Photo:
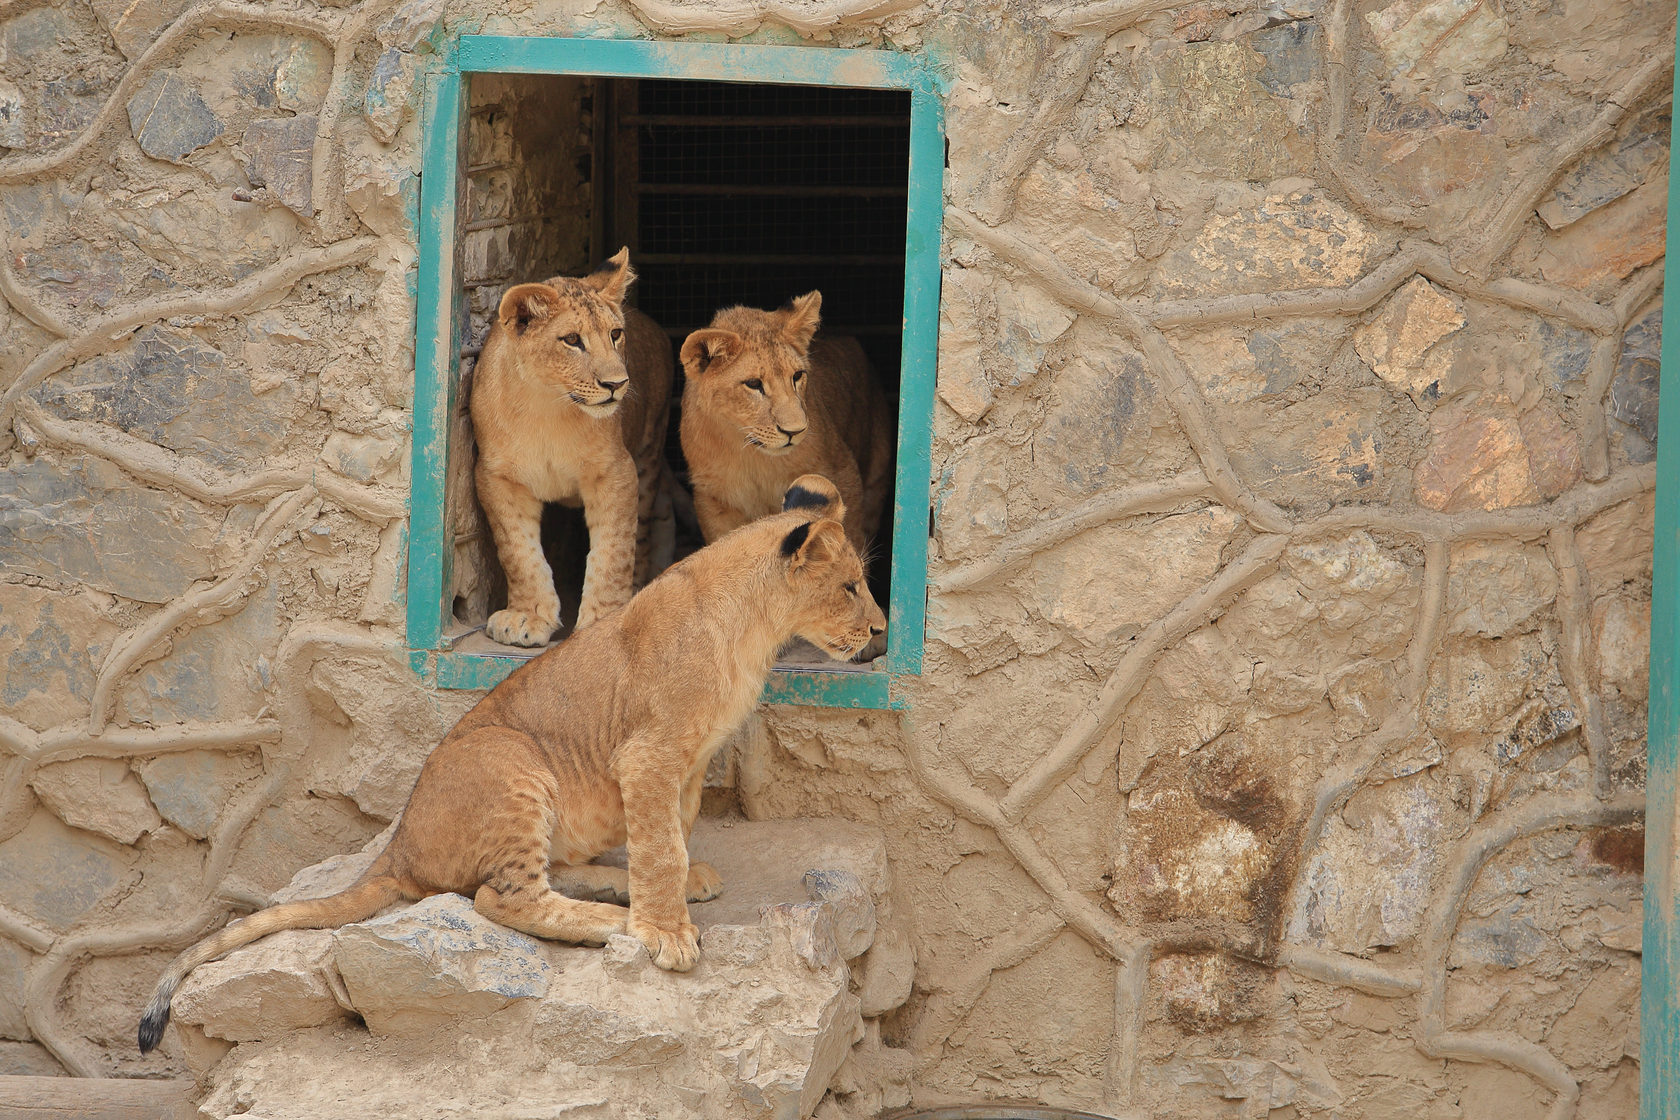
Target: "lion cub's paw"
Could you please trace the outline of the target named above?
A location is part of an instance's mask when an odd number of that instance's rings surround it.
[[[676,931],[667,931],[647,922],[631,918],[627,931],[641,941],[658,967],[671,971],[684,972],[691,970],[698,961],[700,953],[697,927],[692,923],[684,921]]]
[[[718,897],[722,892],[722,883],[720,875],[713,867],[703,862],[692,862],[689,867],[686,883],[687,902],[704,902]]]
[[[490,639],[502,644],[526,647],[533,647],[545,644],[558,626],[558,618],[544,618],[533,613],[506,609],[492,613],[486,624],[485,631]]]

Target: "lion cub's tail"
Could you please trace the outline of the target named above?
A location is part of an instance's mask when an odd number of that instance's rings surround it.
[[[341,893],[324,898],[291,902],[265,909],[236,922],[182,952],[167,968],[160,980],[138,1026],[138,1043],[142,1054],[156,1047],[169,1020],[171,999],[182,980],[195,968],[271,933],[283,930],[333,928],[370,917],[379,910],[406,897],[393,876],[371,872]]]

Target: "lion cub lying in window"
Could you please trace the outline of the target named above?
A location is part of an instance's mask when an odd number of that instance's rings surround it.
[[[242,919],[180,954],[162,976],[138,1029],[142,1052],[158,1045],[175,989],[191,969],[277,930],[334,927],[366,918],[396,901],[451,891],[472,897],[480,914],[537,937],[594,944],[625,930],[640,939],[660,968],[686,972],[700,954],[686,902],[714,898],[722,887],[714,869],[689,860],[686,841],[698,813],[707,761],[754,709],[777,650],[793,636],[803,637],[837,659],[851,658],[884,628],[885,620],[863,580],[862,566],[842,527],[844,504],[828,479],[805,475],[786,491],[782,513],[753,522],[669,568],[623,608],[520,667],[466,714],[429,757],[388,846],[357,883],[334,897],[282,904]],[[551,878],[583,891],[628,893],[628,906],[567,898],[550,887]],[[629,870],[590,865],[587,860],[628,841]]]
[[[833,480],[846,504],[846,534],[861,554],[877,530],[892,486],[894,426],[891,412],[857,340],[839,335],[812,341],[820,322],[821,292],[812,291],[772,313],[739,306],[718,312],[709,327],[689,334],[680,352],[685,375],[680,435],[693,486],[695,511],[705,540],[712,541],[742,524],[775,511],[787,486],[802,473],[819,473]]]
[[[646,581],[651,564],[650,527],[664,482],[663,453],[673,368],[668,339],[651,318],[622,303],[634,275],[624,248],[593,274],[513,286],[504,296],[474,372],[470,406],[478,452],[475,483],[508,583],[508,606],[489,617],[485,632],[494,641],[519,646],[544,645],[559,625],[560,604],[539,536],[544,502],[583,506],[590,541],[576,630],[584,628],[629,600],[634,586]]]

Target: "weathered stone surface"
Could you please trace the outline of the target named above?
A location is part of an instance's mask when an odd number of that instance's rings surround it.
[[[161,30],[186,10],[192,0],[89,0],[95,13],[122,53],[130,59],[138,58]]]
[[[874,1018],[895,1010],[906,1002],[912,992],[915,968],[915,952],[910,940],[897,931],[888,929],[880,932],[863,963],[859,989],[860,1013],[866,1018]]]
[[[1667,171],[1659,166],[1645,183],[1618,200],[1587,215],[1562,230],[1548,235],[1538,254],[1537,267],[1545,280],[1594,293],[1663,257],[1666,222]]]
[[[45,289],[56,300],[73,309],[108,308],[120,293],[123,286],[121,254],[109,246],[91,246],[83,240],[67,238],[36,248],[29,248],[18,254],[18,271],[21,277],[50,286]]]
[[[0,901],[54,928],[65,928],[99,902],[121,879],[127,862],[123,851],[103,838],[69,828],[49,812],[37,811],[23,829],[0,846]]]
[[[278,1120],[332,1114],[427,1118],[496,1103],[511,1115],[809,1117],[830,1085],[865,1094],[869,1070],[898,1085],[907,1077],[909,1054],[881,1046],[879,1032],[866,1033],[833,932],[833,901],[805,901],[810,881],[821,894],[873,902],[887,887],[879,834],[846,822],[789,821],[722,824],[703,820],[695,834],[696,854],[715,860],[725,880],[724,898],[691,908],[703,931],[701,963],[687,975],[660,971],[637,939],[615,934],[603,950],[535,941],[479,918],[463,897],[443,895],[334,932],[298,932],[267,939],[197,971],[176,997],[176,1021],[186,1033],[240,1042],[207,1073],[206,1116],[255,1113]],[[298,876],[311,893],[340,889],[371,856],[340,858]],[[907,995],[909,961],[894,959],[876,984],[883,1006]],[[343,998],[367,1019],[371,1035],[343,1019]],[[437,1041],[455,1049],[453,1059],[437,1059]],[[861,1054],[849,1075],[840,1073],[853,1053]],[[376,977],[362,975],[371,956]]]
[[[28,133],[25,117],[25,105],[21,91],[10,82],[0,78],[0,148],[25,148],[28,143]]]
[[[1053,551],[1034,557],[1017,580],[1033,609],[1081,640],[1102,647],[1138,630],[1161,615],[1217,570],[1220,553],[1241,520],[1222,506],[1164,518],[1148,526],[1110,525],[1079,535]],[[1130,556],[1130,563],[1114,564],[1115,556]]]
[[[938,361],[937,392],[942,401],[970,423],[977,421],[990,409],[995,398],[995,391],[983,357],[983,334],[994,307],[990,287],[982,277],[967,269],[952,269],[942,283],[940,326],[941,344]]]
[[[1550,229],[1558,230],[1633,191],[1647,178],[1651,171],[1667,161],[1666,124],[1656,112],[1648,112],[1627,132],[1609,147],[1588,155],[1561,178],[1549,197],[1537,207],[1537,212]]]
[[[1399,0],[1363,17],[1392,73],[1408,74],[1438,70],[1469,76],[1477,73],[1502,57],[1507,49],[1506,24],[1499,11],[1471,0]]]
[[[19,583],[0,583],[0,711],[37,729],[58,725],[90,698],[98,664],[118,631],[90,594],[65,595]]]
[[[1257,205],[1210,218],[1189,246],[1163,258],[1163,283],[1170,294],[1187,296],[1344,286],[1356,279],[1393,244],[1325,195],[1307,189],[1269,195]]]
[[[1284,103],[1273,96],[1262,78],[1269,61],[1245,41],[1194,43],[1162,54],[1157,62],[1148,97],[1157,108],[1164,146],[1160,162],[1167,166],[1266,183],[1310,164],[1310,144],[1291,120]]]
[[[1587,522],[1577,533],[1577,544],[1595,595],[1614,590],[1627,581],[1642,581],[1651,574],[1654,530],[1654,496],[1649,492],[1612,507]]]
[[[267,187],[282,204],[305,218],[311,216],[312,170],[313,150],[318,122],[315,115],[301,115],[253,121],[245,130],[241,143],[246,156],[247,176],[253,186]]]
[[[1499,641],[1460,642],[1447,645],[1432,663],[1422,709],[1429,727],[1445,733],[1492,730],[1495,724],[1516,708],[1533,683],[1539,681],[1547,659],[1536,638],[1527,635]]]
[[[84,362],[65,376],[53,379],[39,392],[43,405],[65,418],[96,421],[224,467],[258,467],[280,446],[289,426],[287,414],[296,395],[295,388],[257,398],[244,377],[231,375],[225,356],[193,334],[167,327],[147,326],[125,349]]]
[[[1580,442],[1551,407],[1545,403],[1520,413],[1507,401],[1466,398],[1443,406],[1430,415],[1430,446],[1415,473],[1416,498],[1424,507],[1451,512],[1469,509],[1495,509],[1530,504],[1556,497],[1581,478]]]
[[[1118,904],[1135,890],[1148,918],[1158,920],[1219,917],[1242,923],[1254,919],[1254,888],[1270,868],[1274,854],[1269,845],[1246,824],[1204,808],[1191,793],[1173,787],[1131,794],[1125,822],[1131,855],[1138,862],[1123,876],[1117,874],[1113,895]]]
[[[1034,490],[1043,501],[1052,493],[1080,497],[1142,477],[1155,478],[1179,465],[1180,440],[1157,438],[1158,429],[1166,426],[1164,403],[1139,353],[1127,347],[1105,345],[1074,356],[1059,369],[1033,447],[1032,477]]]
[[[0,1039],[28,1039],[30,1034],[25,1015],[24,998],[27,969],[34,957],[21,946],[7,939],[0,938]],[[0,1066],[0,1076],[9,1071]]]
[[[1650,618],[1650,602],[1617,595],[1603,597],[1594,604],[1592,621],[1600,676],[1603,683],[1615,687],[1623,696],[1642,700],[1647,694],[1649,682]]]
[[[1416,573],[1390,548],[1384,547],[1363,530],[1346,536],[1307,542],[1291,547],[1284,558],[1285,569],[1298,583],[1298,592],[1313,605],[1312,618],[1328,633],[1349,644],[1349,652],[1357,656],[1391,656],[1401,651],[1414,628],[1419,579]]]
[[[1365,387],[1336,393],[1324,392],[1285,407],[1265,406],[1245,414],[1233,413],[1227,422],[1234,437],[1229,448],[1233,466],[1270,498],[1293,504],[1325,503],[1344,499],[1380,486],[1385,477],[1381,417],[1386,398],[1380,389]]]
[[[162,820],[150,802],[143,787],[124,761],[109,759],[80,759],[42,767],[31,780],[32,787],[45,806],[70,825],[107,836],[121,844],[133,844],[143,835],[161,826]]]
[[[1634,463],[1654,460],[1657,436],[1658,402],[1661,376],[1661,328],[1662,310],[1660,304],[1634,322],[1624,336],[1623,348],[1606,403],[1609,414],[1616,421],[1630,429],[1636,440],[1624,440],[1625,453]]]
[[[36,1043],[17,1041],[0,1041],[0,1076],[60,1077],[67,1076],[66,1072],[45,1048]]]
[[[350,1015],[335,995],[330,982],[337,977],[333,961],[334,933],[324,930],[298,930],[276,933],[240,951],[236,957],[203,965],[190,974],[175,996],[171,1013],[183,1023],[195,1025],[210,1037],[238,1043],[272,1037],[288,1031],[327,1024]]]
[[[380,152],[368,150],[368,142],[363,141],[361,145],[351,144],[345,156],[345,195],[353,211],[376,232],[389,236],[413,237],[413,224],[418,202],[418,176]]]
[[[391,144],[410,113],[414,97],[415,67],[411,53],[393,48],[383,52],[375,63],[364,98],[363,110],[374,136],[383,144]]]
[[[1420,931],[1436,874],[1449,849],[1449,843],[1459,825],[1445,791],[1424,778],[1386,784],[1354,798],[1326,830],[1325,839],[1306,870],[1301,906],[1289,919],[1289,938],[1356,956],[1407,945]]]
[[[332,52],[323,44],[311,39],[301,39],[294,41],[275,69],[273,80],[274,102],[278,107],[302,113],[317,107],[326,95],[331,80]]]
[[[505,1007],[517,999],[537,999],[548,991],[551,969],[534,939],[496,924],[476,913],[470,900],[450,894],[436,895],[388,916],[346,926],[333,935],[332,955],[351,1005],[375,1034],[404,1036],[422,1033],[463,1018],[480,1018]]]
[[[153,805],[166,821],[197,839],[207,839],[223,807],[239,786],[261,775],[260,763],[248,755],[206,751],[171,753],[142,763],[138,767],[139,776]]]
[[[1447,597],[1447,633],[1499,638],[1529,626],[1535,614],[1551,603],[1558,590],[1558,576],[1542,547],[1486,542],[1472,542],[1456,546],[1450,560]]]
[[[393,440],[372,436],[335,431],[327,440],[320,457],[338,473],[360,482],[369,482],[387,473],[397,465],[404,448]]]
[[[128,101],[127,109],[133,135],[148,156],[180,163],[194,151],[215,141],[223,132],[222,124],[197,93],[173,72],[159,72],[147,81]]]
[[[863,954],[873,942],[876,931],[876,913],[873,899],[857,876],[846,870],[811,869],[804,874],[803,882],[813,901],[825,903],[831,908],[833,931],[842,959],[850,960]]]
[[[1455,351],[1446,341],[1467,323],[1457,299],[1445,294],[1420,276],[1409,282],[1391,297],[1374,320],[1354,331],[1355,351],[1382,380],[1408,393],[1419,407],[1428,407],[1443,395],[1443,385],[1451,372]]]

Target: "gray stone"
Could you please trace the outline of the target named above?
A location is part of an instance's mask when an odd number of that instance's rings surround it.
[[[415,65],[409,52],[393,48],[385,51],[375,63],[364,98],[364,113],[374,136],[383,144],[391,144],[408,116],[413,103],[415,84]]]
[[[96,14],[123,54],[131,59],[138,57],[150,44],[161,30],[186,10],[193,0],[89,0]]]
[[[475,911],[471,901],[459,895],[440,894],[385,917],[343,927],[334,936],[333,956],[352,1006],[375,1033],[389,1035],[424,1033],[453,1020],[484,1017],[519,999],[540,998],[548,989],[551,970],[535,939],[492,922]]]
[[[122,844],[132,845],[143,835],[161,826],[162,820],[150,802],[142,785],[123,760],[87,758],[43,766],[31,779],[31,786],[43,804],[69,825],[106,836]]]
[[[8,59],[20,62],[33,62],[42,54],[55,48],[70,32],[69,24],[61,10],[51,7],[39,7],[25,12],[6,22],[0,40]]]
[[[287,118],[254,121],[245,130],[241,145],[247,157],[247,175],[253,187],[267,187],[282,204],[302,216],[311,216],[312,170],[313,150],[318,123],[315,115],[299,115]]]
[[[90,124],[98,114],[108,90],[84,76],[77,75],[47,82],[42,88],[36,116],[35,133],[45,147],[52,147],[77,135]]]
[[[85,597],[61,594],[20,584],[0,584],[0,689],[0,708],[10,717],[35,726],[50,726],[62,722],[65,712],[78,710],[90,698],[98,666],[117,628],[96,611]]]
[[[1588,155],[1561,177],[1551,194],[1540,203],[1536,211],[1550,229],[1560,229],[1631,192],[1644,182],[1658,163],[1666,163],[1669,126],[1666,112],[1648,112],[1615,144]]]
[[[28,131],[26,124],[23,97],[17,86],[0,77],[0,147],[16,149],[25,147],[28,143]]]
[[[23,830],[0,846],[0,901],[53,928],[66,928],[99,902],[121,879],[126,865],[120,849],[101,838],[68,827],[47,811],[37,812]]]
[[[1549,939],[1528,915],[1522,913],[1522,903],[1514,900],[1488,916],[1467,915],[1461,922],[1447,962],[1450,969],[1471,965],[1488,965],[1506,969],[1518,968],[1534,963],[1547,947]]]
[[[1141,354],[1128,349],[1089,354],[1070,362],[1058,373],[1050,407],[1038,430],[1034,448],[1039,470],[1052,472],[1073,498],[1091,494],[1124,477],[1120,467],[1134,457],[1134,445],[1150,436],[1155,393]]]
[[[370,482],[396,466],[403,449],[394,440],[335,431],[327,438],[320,458],[338,473],[360,482]]]
[[[446,5],[444,0],[407,0],[383,23],[376,29],[376,35],[383,46],[412,52],[437,30],[442,21]]]
[[[121,254],[111,246],[94,247],[79,239],[64,238],[35,248],[26,249],[18,255],[19,273],[30,280],[48,284],[56,299],[71,308],[84,309],[104,308],[110,306],[123,289]]]
[[[249,756],[207,751],[196,751],[164,755],[139,765],[139,775],[154,806],[166,821],[197,839],[207,839],[222,809],[240,784],[260,775],[261,767]]]
[[[1567,395],[1574,395],[1583,385],[1592,350],[1593,338],[1588,332],[1550,319],[1541,318],[1534,320],[1534,336],[1540,350],[1540,362],[1550,387]]]
[[[153,603],[167,602],[213,571],[211,549],[221,522],[178,496],[134,484],[113,465],[92,457],[60,463],[43,454],[0,471],[0,567],[49,579],[77,581],[131,599]]]
[[[140,331],[126,349],[90,360],[44,385],[38,393],[43,405],[63,418],[100,422],[223,468],[260,468],[282,445],[295,390],[254,396],[247,378],[231,374],[224,355],[192,334],[166,327],[150,326]]]
[[[1624,336],[1622,353],[1608,399],[1608,410],[1614,419],[1632,429],[1647,444],[1654,448],[1657,439],[1658,399],[1660,380],[1662,310],[1659,305],[1631,325]]]
[[[130,99],[127,105],[132,134],[148,156],[181,163],[187,155],[215,141],[224,132],[222,124],[195,90],[188,86],[172,71],[154,74]]]
[[[810,870],[805,873],[804,884],[813,901],[825,903],[830,907],[833,932],[842,958],[848,960],[859,956],[868,950],[874,939],[876,930],[876,915],[874,902],[856,875],[844,870]]]
[[[1248,40],[1251,47],[1266,59],[1266,66],[1255,77],[1273,95],[1288,96],[1295,86],[1317,78],[1320,61],[1318,26],[1310,20],[1298,20],[1255,32]]]

